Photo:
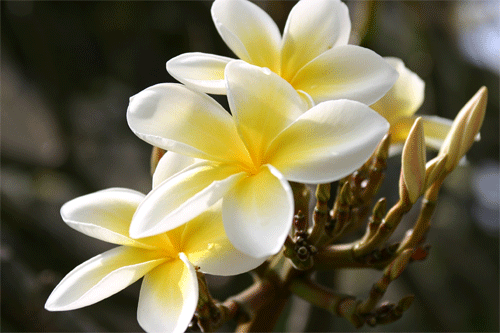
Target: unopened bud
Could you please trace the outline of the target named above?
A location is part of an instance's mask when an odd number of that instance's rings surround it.
[[[448,157],[445,168],[449,171],[453,170],[471,146],[478,134],[484,118],[487,100],[487,88],[483,86],[465,105],[458,113],[448,134],[439,152],[439,156],[448,154]]]
[[[446,169],[445,168],[447,160],[447,155],[443,155],[441,156],[437,156],[426,164],[426,172],[425,187],[426,189],[433,184],[436,180],[442,176]]]
[[[425,154],[425,143],[422,119],[419,117],[414,123],[410,131],[405,143],[402,154],[402,172],[403,178],[408,194],[409,198],[412,203],[415,203],[418,198],[423,192],[425,184],[425,163],[426,159]]]

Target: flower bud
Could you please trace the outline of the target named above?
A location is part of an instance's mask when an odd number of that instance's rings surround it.
[[[425,172],[426,174],[425,163],[426,159],[425,154],[425,144],[422,119],[418,117],[411,129],[404,146],[402,154],[402,180],[408,193],[409,199],[413,204],[423,192],[425,184]]]
[[[445,167],[447,171],[452,171],[472,145],[478,134],[484,118],[487,100],[487,88],[483,86],[464,106],[457,115],[449,132],[439,152],[438,156],[448,155],[447,161]]]
[[[440,156],[437,156],[426,164],[426,172],[425,189],[429,188],[429,186],[433,184],[437,179],[441,177],[445,170],[446,160],[447,162],[448,155],[444,155]]]

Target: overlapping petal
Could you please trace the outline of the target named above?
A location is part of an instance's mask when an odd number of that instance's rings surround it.
[[[250,65],[242,61],[232,61],[226,68],[226,78],[228,85],[228,100],[239,134],[256,164],[260,164],[260,159],[273,138],[306,111],[307,107],[291,85],[270,70]]]
[[[198,300],[198,284],[195,269],[183,253],[179,253],[179,258],[158,267],[145,276],[142,284],[139,298],[138,313],[137,317],[140,325],[148,332],[166,332],[181,333],[186,330],[194,314]]]
[[[213,20],[218,31],[222,38],[232,51],[241,59],[249,63],[262,67],[267,67],[274,71],[279,71],[279,50],[281,39],[281,35],[277,26],[270,16],[259,7],[249,1],[239,0],[217,0],[213,3],[211,11]]]
[[[335,46],[347,44],[349,38],[351,27],[347,6],[338,0],[302,0],[297,3],[290,12],[285,27],[283,37],[281,53],[281,74],[286,80],[290,81],[300,68],[319,55]]]
[[[186,224],[182,234],[182,243],[180,246],[181,250],[185,253],[190,262],[199,267],[201,271],[209,274],[224,275],[234,275],[249,271],[257,267],[265,261],[268,257],[258,258],[254,258],[247,255],[236,249],[227,238],[222,220],[222,200],[196,218]]]
[[[390,57],[386,57],[385,60],[399,72],[399,78],[389,91],[379,100],[370,107],[372,108],[388,120],[391,125],[395,123],[400,119],[404,117],[411,117],[418,109],[422,104],[424,100],[425,84],[423,80],[416,74],[406,68],[402,60],[397,58]]]
[[[237,166],[229,164],[219,164],[206,161],[194,164],[187,169],[166,181],[151,191],[137,209],[133,217],[130,229],[131,237],[137,238],[155,235],[175,228],[187,222],[200,214],[214,204],[244,175]]]
[[[398,72],[381,57],[371,50],[353,45],[343,45],[331,49],[323,53],[301,68],[290,82],[295,89],[307,92],[313,99],[317,103],[328,100],[341,99],[348,99],[358,101],[368,105],[372,104],[382,97],[392,86],[398,78]]]
[[[189,156],[180,154],[170,151],[168,151],[163,155],[158,164],[153,175],[153,188],[156,188],[160,183],[193,164],[197,161],[201,161]]]
[[[227,236],[234,246],[241,251],[255,258],[263,257],[275,254],[280,250],[291,227],[294,211],[293,193],[286,179],[272,165],[263,165],[257,174],[244,178],[224,197],[222,210],[223,222]]]
[[[305,113],[279,135],[266,152],[266,161],[278,169],[288,180],[306,183],[324,183],[337,180],[351,173],[362,165],[370,156],[382,138],[387,132],[389,125],[385,119],[362,103],[346,100],[339,100],[320,103]]]
[[[227,160],[243,160],[249,157],[239,156],[244,151],[243,144],[239,138],[232,118],[220,105],[207,95],[190,90],[182,85],[165,83],[152,86],[131,97],[127,113],[127,119],[129,126],[136,135],[145,141],[155,146],[193,157],[222,161]]]
[[[230,58],[221,56],[195,52],[197,53],[185,53],[171,59],[166,64],[167,70],[173,77],[184,84],[188,87],[194,89],[200,89],[204,92],[214,94],[226,94],[226,88],[224,78],[224,71],[225,67],[229,61],[234,60]]]
[[[120,246],[99,255],[89,260],[78,266],[68,274],[64,278],[53,291],[45,304],[45,308],[51,311],[63,311],[75,309],[90,305],[102,300],[122,290],[136,281],[157,266],[168,260],[162,252],[130,247]]]
[[[158,239],[145,239],[137,240],[129,237],[129,230],[130,222],[135,211],[144,198],[144,194],[133,190],[122,188],[112,188],[100,191],[76,198],[64,204],[61,209],[61,215],[64,221],[72,228],[87,235],[110,243],[152,249],[158,247]]]

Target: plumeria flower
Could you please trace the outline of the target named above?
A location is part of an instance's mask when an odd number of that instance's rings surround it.
[[[356,101],[342,100],[323,102],[310,109],[291,85],[276,74],[267,69],[251,65],[242,61],[232,61],[226,67],[227,94],[232,116],[210,97],[179,84],[168,83],[155,85],[131,97],[127,115],[128,124],[137,136],[155,146],[200,160],[171,177],[164,180],[150,193],[138,208],[133,218],[130,230],[131,237],[146,237],[173,229],[195,217],[223,197],[222,216],[226,235],[237,249],[256,258],[274,254],[279,251],[290,229],[294,212],[293,194],[288,181],[307,183],[328,183],[350,174],[367,160],[389,128],[387,121],[367,106]]]
[[[439,150],[443,143],[452,125],[452,120],[436,116],[417,116],[415,114],[422,104],[424,100],[425,83],[418,75],[411,71],[404,65],[403,61],[397,58],[388,57],[384,59],[395,68],[399,74],[399,78],[386,95],[370,107],[383,116],[391,125],[390,129],[392,145],[390,151],[391,155],[401,152],[404,143],[416,119],[421,117],[425,136],[425,142],[428,147]]]
[[[112,188],[76,198],[66,203],[61,209],[62,218],[71,227],[92,237],[120,246],[98,255],[78,266],[65,277],[52,292],[46,303],[45,308],[51,311],[62,311],[76,309],[93,304],[122,290],[144,276],[140,292],[137,318],[140,325],[148,332],[184,332],[191,320],[198,302],[198,282],[194,266],[199,266],[201,271],[211,274],[224,275],[233,275],[248,271],[260,265],[265,260],[251,258],[235,249],[226,237],[222,223],[221,202],[217,203],[188,223],[172,230],[152,237],[137,239],[129,238],[129,229],[133,214],[145,195],[132,190],[120,188]]]
[[[268,68],[289,82],[310,106],[327,100],[340,99],[347,99],[359,101],[368,105],[374,103],[386,93],[397,79],[397,72],[382,58],[371,50],[353,45],[347,45],[351,29],[351,24],[347,6],[338,0],[301,0],[293,8],[289,16],[282,36],[277,26],[268,14],[255,4],[245,0],[214,0],[211,11],[213,20],[221,37],[238,58],[254,65]],[[167,70],[175,78],[189,87],[213,94],[225,94],[224,68],[233,58],[203,53],[187,53],[178,56],[167,62]]]

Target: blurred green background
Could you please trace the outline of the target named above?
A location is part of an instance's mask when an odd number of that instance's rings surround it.
[[[147,87],[160,82],[174,81],[165,70],[165,61],[181,53],[194,51],[233,56],[217,33],[210,16],[211,1],[128,2],[1,1],[1,115],[2,119],[1,246],[1,331],[82,331],[142,331],[135,320],[139,283],[114,296],[85,309],[51,314],[43,308],[46,298],[63,276],[80,263],[113,246],[82,235],[65,225],[59,215],[60,206],[71,198],[109,187],[127,187],[147,193],[151,186],[149,171],[150,146],[134,136],[127,126],[125,116],[129,97]],[[351,43],[369,47],[381,55],[399,57],[426,82],[426,99],[418,114],[433,114],[452,119],[467,100],[484,84],[489,90],[489,104],[479,143],[475,144],[468,155],[469,164],[455,171],[445,184],[427,241],[432,246],[429,258],[412,264],[402,276],[390,286],[384,300],[396,301],[406,294],[416,294],[414,303],[401,320],[391,325],[372,328],[365,327],[360,331],[499,331],[499,78],[500,22],[498,1],[347,2],[353,24]],[[284,331],[355,331],[349,324],[294,297],[276,330]],[[336,290],[365,298],[371,286],[382,274],[377,271],[346,270],[319,274],[318,280]],[[210,278],[215,295],[222,299],[240,290],[252,281],[247,274],[233,278]],[[294,1],[262,1],[257,4],[264,8],[282,29]],[[396,202],[399,158],[391,158],[382,194],[392,204]],[[413,222],[417,212],[412,211],[395,233],[399,238]]]

